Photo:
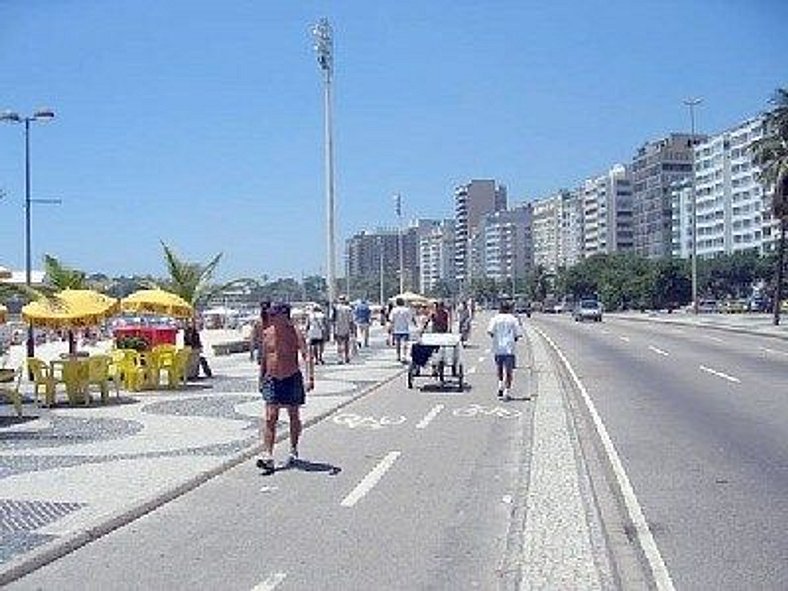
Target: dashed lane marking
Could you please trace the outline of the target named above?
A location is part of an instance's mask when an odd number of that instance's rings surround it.
[[[706,372],[721,378],[735,383],[740,383],[741,380],[735,377],[702,365],[700,366],[700,370]]]
[[[416,426],[417,429],[422,429],[426,428],[433,419],[441,412],[444,407],[443,404],[438,404],[433,407],[422,419]]]
[[[765,347],[760,347],[760,351],[761,350],[767,353],[771,353],[786,356],[788,356],[788,352],[772,349]]]
[[[619,336],[619,339],[625,342],[630,342],[630,338],[626,336]]]
[[[253,587],[251,591],[271,591],[284,581],[286,577],[286,573],[273,573],[254,587]]]
[[[648,349],[657,354],[664,356],[669,356],[669,353],[665,351],[654,346],[649,345]]]
[[[704,335],[706,339],[710,340],[714,342],[718,342],[720,343],[724,342],[723,339],[721,339],[718,337],[713,336],[709,335]]]
[[[401,451],[392,451],[387,454],[369,474],[346,496],[340,504],[344,507],[352,507],[368,493],[381,479],[401,454]]]

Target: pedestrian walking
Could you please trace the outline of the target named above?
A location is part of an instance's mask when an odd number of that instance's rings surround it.
[[[351,307],[347,304],[347,299],[345,295],[340,295],[334,310],[333,325],[334,323],[334,336],[337,346],[337,351],[338,363],[350,363],[350,340],[353,330],[353,313]]]
[[[492,349],[497,370],[498,384],[498,399],[509,400],[511,396],[511,391],[514,369],[516,365],[515,351],[516,343],[523,335],[522,327],[519,321],[512,313],[512,302],[505,300],[500,303],[499,311],[490,321],[487,328],[487,332],[492,338]]]
[[[461,343],[466,344],[469,337],[471,326],[471,316],[469,307],[465,301],[461,301],[459,305],[457,312],[458,329],[461,336]]]
[[[409,340],[411,327],[417,326],[415,317],[411,308],[406,306],[403,298],[397,298],[395,302],[396,304],[392,309],[389,316],[389,320],[394,346],[396,347],[397,361],[402,362],[407,362],[407,344]]]
[[[191,352],[187,364],[187,379],[198,379],[201,368],[206,378],[212,377],[212,371],[205,356],[201,355],[203,350],[198,323],[196,318],[192,318],[187,321],[184,331],[183,341],[184,345],[191,348]]]
[[[298,460],[298,446],[302,428],[300,416],[300,406],[305,403],[305,393],[314,389],[314,366],[303,336],[294,326],[290,317],[290,305],[285,303],[277,303],[270,307],[268,313],[268,326],[263,330],[260,354],[260,389],[265,405],[265,414],[262,430],[263,454],[257,461],[257,466],[266,474],[272,474],[275,468],[273,454],[276,429],[280,408],[285,407],[289,416],[290,448],[287,465],[291,465]],[[303,360],[304,374],[299,363],[299,352]],[[304,378],[306,373],[306,385]]]
[[[354,322],[357,329],[358,346],[368,348],[369,346],[369,334],[371,318],[371,310],[366,300],[362,299],[356,305],[353,310],[354,312]]]
[[[325,338],[326,320],[322,308],[319,304],[314,304],[307,317],[306,332],[306,338],[310,348],[310,354],[315,363],[324,364],[323,357]]]

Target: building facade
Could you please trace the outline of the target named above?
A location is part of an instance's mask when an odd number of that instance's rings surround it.
[[[431,293],[441,282],[451,286],[455,285],[454,263],[455,257],[455,221],[450,219],[442,221],[422,235],[419,240],[419,254],[420,266],[419,289],[420,293]]]
[[[496,184],[495,180],[471,180],[470,183],[457,187],[454,194],[455,202],[455,275],[457,280],[462,283],[467,282],[472,274],[472,267],[470,259],[471,244],[483,216],[488,213],[507,209],[507,194],[505,186]]]
[[[629,171],[626,166],[618,164],[613,166],[607,173],[585,180],[582,187],[583,227],[583,258],[598,254],[607,254],[633,250],[632,209],[632,190]]]
[[[692,175],[692,146],[705,139],[705,136],[697,134],[674,133],[658,140],[648,142],[638,149],[633,159],[631,168],[632,172],[633,245],[636,254],[653,259],[668,256],[672,253],[671,185]]]

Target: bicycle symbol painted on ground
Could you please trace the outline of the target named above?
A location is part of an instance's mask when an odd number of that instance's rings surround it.
[[[473,403],[466,407],[462,407],[454,410],[452,415],[459,417],[491,416],[504,419],[515,419],[521,416],[521,412],[515,409],[510,409],[498,406],[488,407]]]
[[[363,416],[352,413],[340,413],[331,419],[336,424],[345,426],[351,429],[361,428],[365,429],[376,430],[382,429],[389,426],[394,426],[402,424],[406,421],[406,417],[402,416],[396,417],[381,416],[379,419],[371,416]]]

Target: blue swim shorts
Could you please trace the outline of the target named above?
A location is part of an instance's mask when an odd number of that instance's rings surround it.
[[[262,378],[260,384],[260,391],[265,402],[271,404],[290,406],[299,406],[305,404],[305,392],[302,373],[299,371],[292,375],[283,379],[279,379],[267,376]]]
[[[511,371],[515,368],[515,355],[511,354],[502,354],[500,355],[495,355],[495,362],[498,368],[499,368]]]

